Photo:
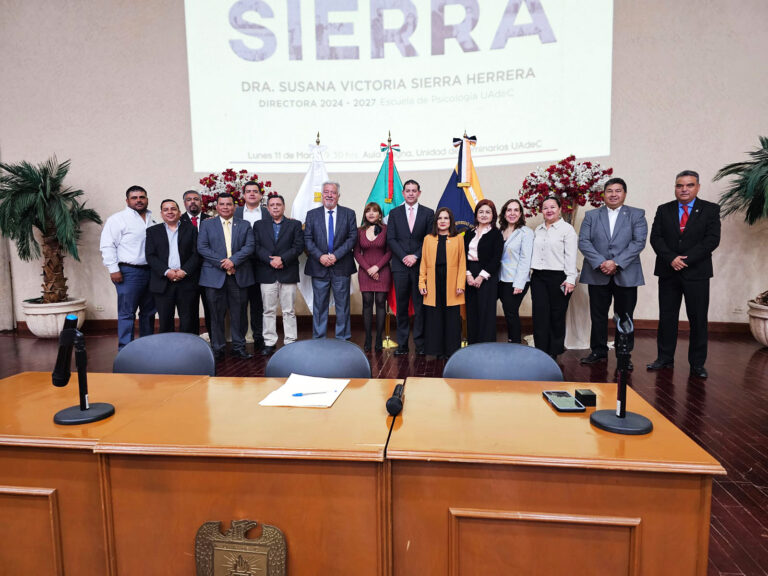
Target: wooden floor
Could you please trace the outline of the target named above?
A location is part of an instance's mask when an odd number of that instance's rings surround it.
[[[682,336],[676,359],[676,369],[655,373],[646,371],[644,365],[655,358],[655,332],[638,332],[632,360],[637,367],[631,377],[630,385],[645,399],[721,462],[728,472],[728,477],[715,480],[713,490],[709,575],[768,575],[768,348],[762,348],[748,335],[713,335],[710,340],[708,368],[710,376],[706,381],[689,379],[687,361],[687,337]],[[9,333],[0,333],[0,378],[22,371],[51,371],[56,358],[57,343]],[[409,376],[441,376],[444,361],[422,356],[394,356],[391,351],[370,354],[373,376],[379,378],[403,378]],[[614,380],[615,357],[607,363],[582,367],[578,361],[585,351],[571,350],[559,357],[565,380],[581,382],[603,382]],[[110,372],[117,347],[115,334],[87,335],[88,371]],[[253,360],[226,358],[219,367],[219,376],[263,376],[266,359],[257,355]],[[361,330],[353,330],[353,340],[362,346]],[[300,328],[299,338],[311,338],[311,330]],[[73,387],[73,403],[77,393]]]

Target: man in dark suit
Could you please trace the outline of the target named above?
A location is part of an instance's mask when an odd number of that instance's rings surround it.
[[[246,205],[235,207],[235,218],[243,219],[252,227],[261,220],[271,220],[267,208],[262,205],[263,190],[257,181],[248,181],[243,185],[242,194]],[[263,305],[259,281],[248,287],[248,300],[250,312],[250,324],[254,345],[254,350],[259,350],[264,347],[263,326]],[[242,329],[247,330],[248,325],[244,324]],[[256,260],[254,255],[253,264],[256,268]]]
[[[419,269],[424,237],[432,231],[434,211],[417,203],[421,193],[419,184],[414,180],[408,180],[404,185],[403,192],[405,203],[391,210],[388,217],[387,234],[387,242],[392,254],[391,267],[396,298],[397,341],[399,345],[394,354],[399,355],[408,354],[409,324],[409,299],[413,302],[414,314],[413,337],[417,354],[424,355],[424,328],[422,298],[418,288]]]
[[[289,344],[297,340],[297,325],[294,307],[299,276],[299,266],[298,259],[304,248],[304,239],[301,221],[284,218],[285,204],[283,197],[277,194],[271,194],[268,199],[269,218],[256,221],[253,226],[255,245],[255,270],[256,282],[260,285],[264,311],[263,325],[264,345],[262,355],[269,355],[273,353],[277,342],[276,315],[278,303],[282,310],[284,333],[284,344]]]
[[[357,237],[357,229],[356,216],[353,210],[338,205],[340,190],[339,183],[327,182],[322,185],[322,198],[323,206],[308,211],[305,222],[304,238],[308,256],[304,274],[312,277],[313,297],[313,338],[326,338],[330,291],[333,292],[336,314],[335,338],[347,340],[351,339],[350,310],[350,277],[357,271],[353,256],[353,250]]]
[[[202,211],[202,202],[200,194],[194,190],[187,190],[183,195],[183,202],[186,210],[181,216],[180,221],[192,224],[198,232],[202,221],[210,217],[207,213]],[[199,298],[203,305],[206,332],[210,335],[211,331],[210,320],[210,313],[204,286],[199,286],[198,291]],[[199,305],[196,301],[195,308],[195,325],[198,329],[194,332],[199,334]]]
[[[632,319],[637,300],[637,287],[645,284],[639,255],[645,247],[648,229],[643,210],[624,205],[627,193],[625,180],[613,177],[604,184],[604,206],[586,213],[579,235],[579,248],[584,256],[584,263],[579,282],[588,285],[591,323],[590,354],[580,360],[583,365],[606,361],[608,354],[607,337],[608,312],[613,299],[614,313],[623,319],[627,314]]]
[[[247,287],[255,282],[251,260],[254,248],[253,229],[243,220],[234,218],[234,202],[231,194],[219,194],[216,205],[218,217],[205,220],[201,225],[198,240],[198,252],[202,260],[200,279],[200,285],[205,287],[211,311],[211,342],[215,357],[219,360],[223,358],[226,341],[224,331],[225,315],[229,309],[232,346],[232,355],[241,358],[252,358],[251,354],[246,352],[243,326],[246,321],[245,309],[247,301]]]
[[[655,361],[647,365],[648,370],[658,370],[673,366],[678,330],[678,321],[681,302],[684,297],[690,328],[688,357],[691,375],[698,378],[706,378],[708,374],[704,366],[707,354],[708,331],[709,279],[713,276],[712,253],[720,243],[720,205],[696,198],[700,188],[698,173],[687,169],[677,175],[675,183],[676,200],[659,206],[651,228],[650,242],[656,254],[654,274],[659,277],[659,320],[657,338],[658,355]]]
[[[174,200],[166,199],[161,204],[161,215],[164,222],[148,228],[145,247],[146,257],[150,270],[149,290],[153,293],[159,317],[159,329],[161,333],[174,331],[174,317],[177,309],[180,322],[180,331],[195,334],[199,333],[198,304],[199,258],[197,252],[197,230],[189,223],[180,221],[180,209]]]

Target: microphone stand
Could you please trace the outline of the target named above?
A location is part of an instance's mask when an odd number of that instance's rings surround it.
[[[115,413],[114,405],[107,403],[96,403],[90,404],[88,398],[87,373],[87,356],[84,335],[75,328],[65,328],[60,335],[60,345],[70,345],[74,344],[76,365],[78,374],[79,394],[79,404],[59,411],[54,416],[54,423],[64,425],[74,425],[95,422],[107,418]]]
[[[618,383],[617,390],[617,406],[615,412],[611,410],[601,410],[593,412],[590,418],[591,425],[609,432],[628,435],[639,435],[646,434],[652,431],[653,425],[649,419],[639,414],[626,411],[626,396],[632,347],[631,343],[634,330],[633,322],[627,313],[624,322],[620,321],[618,314],[614,318],[616,325],[616,336],[615,345],[617,360]]]

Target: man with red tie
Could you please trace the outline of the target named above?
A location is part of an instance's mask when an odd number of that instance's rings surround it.
[[[199,232],[201,222],[210,217],[207,213],[202,212],[202,203],[200,194],[194,190],[187,190],[183,195],[183,201],[186,212],[181,215],[180,221],[190,222]],[[211,332],[210,313],[207,299],[204,287],[199,287],[199,297],[203,305],[206,331],[210,336]],[[194,322],[199,329],[199,317]],[[199,305],[197,308],[199,316]]]
[[[646,366],[650,371],[673,367],[677,337],[680,306],[684,297],[690,328],[690,335],[688,356],[691,376],[698,378],[708,378],[704,365],[707,357],[709,288],[709,279],[713,276],[712,253],[720,243],[720,205],[697,198],[700,187],[698,172],[686,170],[676,175],[675,188],[676,200],[658,207],[651,230],[650,242],[656,254],[656,260],[654,274],[659,277],[659,320],[657,338],[658,355],[655,361]]]

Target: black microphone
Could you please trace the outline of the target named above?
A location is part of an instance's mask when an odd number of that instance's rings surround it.
[[[387,400],[386,404],[386,408],[389,414],[394,417],[398,415],[402,410],[403,406],[403,402],[404,384],[397,384],[394,389],[391,397]]]
[[[71,373],[70,369],[71,365],[72,352],[74,344],[74,333],[77,327],[77,316],[73,314],[68,314],[65,319],[64,325],[59,338],[59,349],[55,367],[52,376],[52,382],[54,386],[63,387],[67,385],[69,381]]]

